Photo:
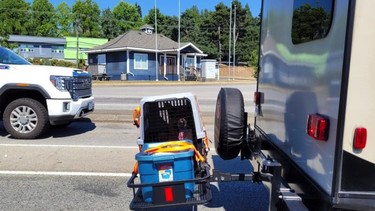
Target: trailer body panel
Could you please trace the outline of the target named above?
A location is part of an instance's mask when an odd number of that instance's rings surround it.
[[[263,10],[260,62],[260,75],[258,81],[258,91],[264,94],[264,104],[259,105],[255,124],[266,133],[267,138],[293,160],[298,167],[308,175],[328,194],[332,193],[333,171],[335,163],[336,136],[341,84],[343,71],[348,5],[348,1],[321,1],[326,13],[331,13],[331,18],[327,19],[330,23],[325,34],[320,38],[302,41],[298,43],[291,37],[303,32],[291,32],[297,26],[293,26],[297,21],[295,16],[298,9],[306,5],[300,3],[310,1],[285,1],[265,0]],[[329,119],[329,135],[327,141],[318,141],[306,134],[308,115],[319,114]]]

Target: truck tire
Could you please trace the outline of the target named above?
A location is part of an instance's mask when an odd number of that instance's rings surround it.
[[[222,88],[220,91],[217,99],[215,115],[215,126],[214,131],[215,145],[215,149],[217,153],[222,159],[226,160],[233,159],[237,157],[242,147],[243,140],[244,134],[244,102],[242,94],[239,89],[233,88]]]
[[[48,113],[46,108],[39,102],[33,99],[29,98],[21,98],[13,101],[8,105],[4,111],[3,118],[3,123],[6,130],[13,138],[20,139],[32,139],[36,138],[44,133],[47,129],[49,125]]]

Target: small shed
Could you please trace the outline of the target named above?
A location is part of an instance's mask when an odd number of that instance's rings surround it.
[[[219,80],[219,66],[216,60],[212,59],[202,59],[201,62],[201,80],[205,81],[208,80]]]

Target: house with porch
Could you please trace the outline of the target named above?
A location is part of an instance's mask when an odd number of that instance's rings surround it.
[[[110,76],[112,80],[175,80],[180,80],[180,77],[189,71],[190,67],[199,68],[200,64],[201,58],[207,56],[198,47],[191,43],[179,43],[161,34],[155,34],[153,28],[148,25],[144,25],[140,31],[131,30],[115,38],[104,44],[85,51],[88,55],[88,71],[94,74],[105,74]]]

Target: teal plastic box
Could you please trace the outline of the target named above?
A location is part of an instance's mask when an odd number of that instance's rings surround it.
[[[163,153],[149,154],[142,152],[151,147],[154,147],[165,142],[160,143],[144,144],[141,152],[136,154],[135,158],[138,162],[138,166],[141,184],[174,181],[194,179],[194,165],[193,161],[194,151],[192,150],[182,152],[170,153]],[[142,187],[142,194],[144,202],[153,202],[152,195],[152,186],[148,186],[146,187]],[[185,196],[187,200],[193,196],[194,188],[194,183],[184,183],[185,191]]]

